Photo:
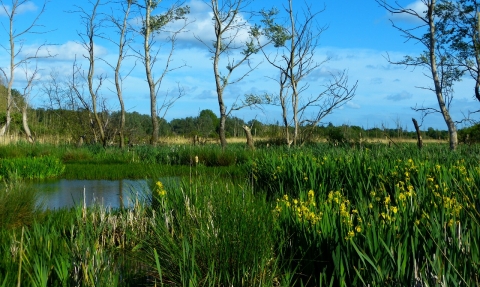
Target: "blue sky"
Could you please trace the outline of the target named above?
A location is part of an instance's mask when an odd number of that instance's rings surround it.
[[[416,25],[412,19],[392,17],[373,0],[356,1],[346,0],[327,0],[323,1],[312,1],[312,10],[317,11],[325,7],[325,11],[317,15],[317,23],[329,26],[319,40],[320,45],[316,50],[316,59],[320,62],[329,57],[329,61],[323,64],[308,77],[309,89],[305,92],[305,96],[321,92],[329,73],[347,69],[351,84],[358,80],[357,94],[353,100],[323,119],[322,123],[357,125],[366,128],[387,126],[393,128],[398,125],[409,130],[413,130],[412,117],[420,119],[420,115],[410,109],[416,105],[438,107],[434,93],[417,87],[431,87],[431,81],[424,74],[426,70],[390,65],[385,58],[387,54],[396,61],[406,55],[417,55],[424,49],[419,44],[408,42],[391,25],[389,18],[406,27]],[[161,87],[161,94],[175,93],[179,84],[183,87],[186,93],[167,113],[166,120],[198,115],[201,110],[210,109],[218,114],[218,103],[216,98],[211,56],[196,36],[208,41],[212,39],[213,33],[208,8],[202,0],[187,0],[186,4],[191,7],[190,20],[194,20],[180,37],[172,65],[187,65],[167,75]],[[27,35],[21,38],[24,42],[24,55],[40,44],[47,42],[49,49],[56,57],[39,61],[40,72],[36,86],[37,91],[31,101],[37,107],[43,106],[46,99],[38,90],[53,69],[66,77],[71,73],[73,60],[82,58],[85,53],[80,44],[78,32],[84,29],[80,24],[80,15],[68,12],[75,10],[74,3],[90,10],[87,1],[54,0],[46,4],[47,8],[39,22],[48,33]],[[277,72],[258,55],[251,60],[260,66],[241,82],[226,89],[225,98],[227,106],[231,106],[237,97],[250,93],[275,93],[278,88],[275,82],[267,77],[275,76]],[[135,57],[130,57],[124,61],[124,73],[133,68],[132,73],[123,81],[126,110],[149,114],[149,98],[144,69],[139,62],[134,67]],[[460,121],[467,113],[478,109],[479,103],[473,99],[473,81],[467,77],[455,86],[455,97],[451,107],[454,120]],[[276,123],[280,118],[281,112],[279,107],[268,106],[263,110],[244,109],[231,114],[247,121],[254,118],[266,123]],[[96,73],[108,77],[101,91],[112,111],[120,108],[113,92],[113,71],[104,63],[98,60]],[[35,0],[26,3],[17,16],[16,28],[20,29],[30,21],[44,2]],[[111,63],[116,62],[116,47],[107,41],[99,38],[96,49],[98,56]],[[447,130],[441,114],[433,114],[425,119],[422,129],[430,127]],[[282,8],[286,1],[257,1],[249,7],[253,10],[268,9],[272,7]],[[23,69],[17,69],[14,88],[21,89],[25,83]],[[417,9],[421,9],[420,1],[411,0],[398,3]],[[165,48],[159,54],[159,65],[153,70],[157,76],[162,68],[160,63],[165,56]],[[0,66],[6,68],[8,64],[8,57],[3,51],[0,55]],[[294,0],[294,9],[300,12],[304,5],[303,1]],[[6,45],[7,36],[4,28],[0,29],[2,45]],[[0,21],[5,28],[8,23],[4,13],[0,13]],[[232,77],[240,76],[244,68],[235,72]],[[104,35],[113,35],[109,29],[103,29]],[[133,50],[140,42],[132,44]],[[168,6],[169,2],[164,2],[164,6]]]

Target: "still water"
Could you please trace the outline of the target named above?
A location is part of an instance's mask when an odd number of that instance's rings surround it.
[[[150,192],[147,181],[143,180],[71,180],[60,179],[62,180],[32,183],[34,187],[40,194],[39,199],[46,209],[50,209],[69,208],[78,205],[83,205],[84,197],[85,192],[85,202],[88,207],[96,203],[106,207],[117,208],[127,208],[133,206],[136,199],[141,200],[145,200]]]

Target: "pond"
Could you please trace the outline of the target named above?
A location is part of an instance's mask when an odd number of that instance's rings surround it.
[[[31,183],[40,194],[39,201],[43,204],[45,209],[53,209],[68,208],[83,204],[85,195],[85,202],[88,207],[96,203],[100,204],[106,207],[117,208],[127,208],[132,207],[136,199],[143,200],[147,197],[150,192],[147,181],[143,180],[73,180],[59,179],[61,180],[39,182]]]

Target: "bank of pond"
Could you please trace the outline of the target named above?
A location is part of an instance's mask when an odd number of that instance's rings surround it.
[[[480,281],[480,199],[480,150],[478,146],[461,146],[457,152],[450,152],[445,145],[432,145],[419,150],[413,145],[401,145],[394,148],[383,145],[337,148],[325,144],[299,148],[261,148],[251,151],[239,146],[223,151],[208,147],[193,148],[189,146],[148,148],[156,157],[150,161],[135,150],[136,161],[131,159],[132,151],[63,148],[43,154],[42,146],[26,155],[28,147],[21,147],[15,156],[2,156],[0,163],[17,161],[17,171],[3,175],[4,182],[0,196],[0,286],[368,286],[458,286],[478,286]],[[25,159],[39,161],[60,173],[48,181],[21,176],[18,167]],[[128,167],[138,170],[144,168],[143,177],[127,176]],[[48,169],[36,161],[36,170]],[[48,203],[48,195],[60,194]],[[117,174],[105,179],[105,174]],[[167,154],[171,163],[164,162]]]

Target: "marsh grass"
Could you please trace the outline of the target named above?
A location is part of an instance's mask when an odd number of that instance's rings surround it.
[[[175,158],[173,162],[189,161],[182,181],[176,180],[157,182],[172,166],[147,171],[152,177],[150,203],[138,199],[131,209],[113,210],[98,205],[84,210],[80,207],[68,210],[46,211],[28,220],[0,227],[0,286],[29,286],[326,286],[477,286],[480,279],[480,213],[479,189],[480,179],[478,147],[463,146],[454,154],[445,146],[429,146],[419,152],[414,146],[402,145],[394,149],[374,144],[367,149],[331,148],[327,144],[300,149],[269,148],[249,153],[239,150],[240,157],[251,157],[250,163],[218,168],[209,167],[200,159],[211,151],[170,149],[176,154],[186,153],[184,159]],[[91,149],[92,159],[108,160],[115,156]],[[212,158],[222,153],[211,150]],[[194,159],[198,152],[198,164]]]
[[[22,158],[0,159],[0,179],[7,179],[14,177],[24,179],[43,179],[52,178],[60,176],[63,172],[65,167],[60,161],[59,159],[51,156],[44,156],[40,157],[26,157]]]
[[[73,209],[50,212],[27,228],[22,235],[22,229],[0,228],[1,249],[0,264],[0,274],[5,286],[37,286],[130,286],[143,282],[139,278],[143,273],[129,252],[142,241],[142,236],[146,235],[151,218],[146,215],[146,209],[136,203],[135,208],[122,212],[111,210],[98,206],[91,208],[84,213],[81,207]]]

